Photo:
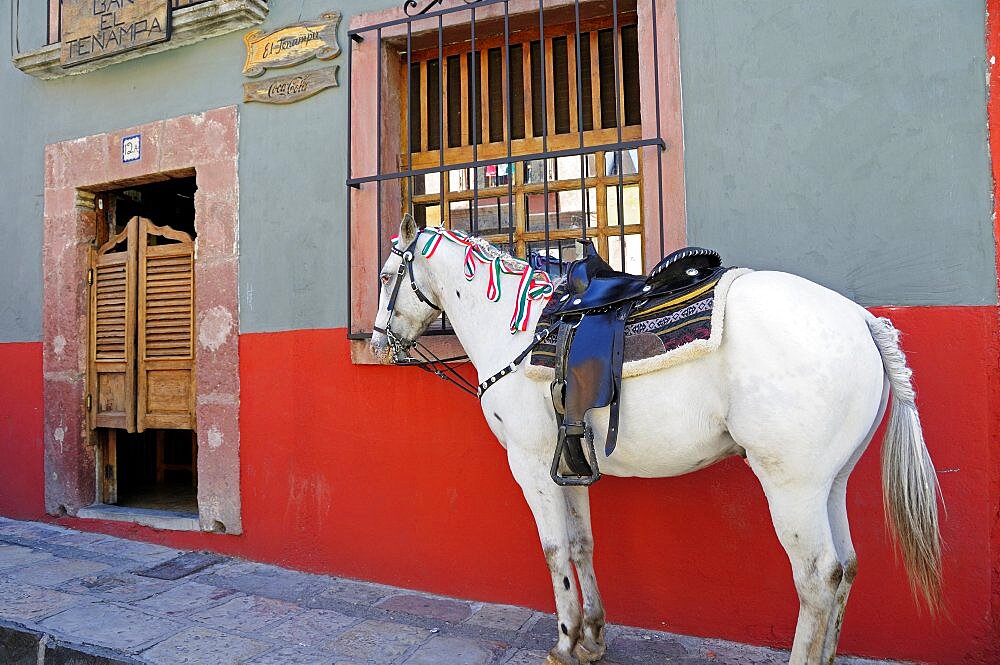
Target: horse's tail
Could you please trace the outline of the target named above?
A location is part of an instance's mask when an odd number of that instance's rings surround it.
[[[911,381],[911,372],[899,344],[899,333],[888,319],[869,316],[866,321],[880,353],[893,395],[891,412],[882,448],[882,476],[884,511],[887,530],[902,554],[913,594],[917,599],[919,590],[931,613],[936,614],[941,606],[941,552],[937,500],[939,489],[936,472],[928,453],[915,403],[915,393]]]

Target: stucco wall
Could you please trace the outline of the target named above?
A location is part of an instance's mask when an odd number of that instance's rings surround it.
[[[6,241],[0,244],[0,284],[18,286],[0,290],[0,341],[37,341],[41,335],[41,274],[43,149],[46,144],[234,104],[240,106],[240,167],[241,331],[256,331],[346,325],[346,144],[345,129],[347,102],[346,87],[330,90],[297,104],[281,106],[242,103],[243,32],[238,32],[82,75],[44,82],[22,73],[5,57],[0,64],[0,143],[4,148],[0,196],[7,210],[0,218]],[[341,47],[347,49],[346,24],[354,13],[396,5],[396,0],[372,0],[331,3],[315,0],[290,3],[273,0],[263,29],[270,30],[300,19],[308,20],[334,7],[344,14],[339,32]],[[19,35],[21,52],[37,49],[45,40],[45,15],[43,2],[20,2]],[[8,11],[0,19],[0,43],[12,43]],[[346,71],[346,55],[334,60]]]
[[[844,0],[836,2],[681,0],[678,4],[681,44],[689,243],[719,248],[730,263],[787,270],[808,276],[868,305],[988,304],[997,302],[986,114],[987,89],[983,0],[935,2]]]
[[[798,271],[870,305],[986,304],[997,302],[985,112],[984,6],[980,0],[933,3],[844,1],[835,3],[682,1],[678,5],[682,56],[689,242],[718,247],[731,263]],[[246,332],[342,326],[346,323],[345,162],[346,87],[288,107],[240,104],[241,329]],[[0,341],[26,341],[40,338],[42,148],[43,144],[241,102],[242,41],[238,33],[79,76],[44,82],[22,74],[7,60],[0,67],[0,113],[7,164],[16,165],[0,181],[7,241],[0,246],[0,283],[19,285],[0,293]],[[22,51],[44,42],[45,18],[42,3],[20,3],[19,36]],[[273,2],[265,29],[316,16],[330,5],[307,0],[300,3]],[[351,14],[396,4],[394,0],[342,3],[341,46]]]

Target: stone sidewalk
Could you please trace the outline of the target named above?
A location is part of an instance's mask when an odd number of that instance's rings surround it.
[[[144,663],[169,665],[251,663],[257,665],[335,664],[420,665],[539,665],[556,635],[555,617],[525,608],[459,600],[387,586],[301,572],[204,553],[190,552],[39,523],[0,519],[0,664],[61,665]],[[758,664],[787,662],[787,652],[609,625],[607,665],[670,663]],[[837,662],[852,665],[878,662],[844,657]]]

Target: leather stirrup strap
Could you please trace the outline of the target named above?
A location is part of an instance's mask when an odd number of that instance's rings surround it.
[[[568,358],[578,324],[582,317],[567,317],[562,321],[557,334],[555,378],[550,386],[553,404],[557,419],[558,428],[557,443],[553,463],[553,479],[559,482],[564,478],[558,476],[559,459],[564,460],[571,473],[578,476],[591,477],[595,474],[583,448],[582,442],[586,432],[585,422],[565,422],[565,404],[566,374],[568,367]]]
[[[616,326],[611,352],[611,367],[614,390],[613,398],[610,403],[609,424],[605,445],[605,455],[609,457],[616,447],[618,433],[621,389],[624,354],[624,325]],[[622,305],[617,314],[620,321],[626,321],[633,308],[633,303]]]
[[[555,347],[555,377],[550,386],[554,409],[559,419],[559,425],[563,424],[561,416],[565,413],[565,397],[566,375],[570,347],[575,333],[576,325],[581,317],[568,317],[560,322]]]

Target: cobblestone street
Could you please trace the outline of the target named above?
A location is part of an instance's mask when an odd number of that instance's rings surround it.
[[[554,616],[524,608],[459,600],[387,586],[301,572],[210,554],[196,553],[49,525],[0,518],[0,661],[3,665],[145,663],[168,665],[250,663],[257,665],[335,664],[476,665],[538,665],[557,634]],[[606,665],[669,663],[784,663],[787,652],[618,626],[609,626]],[[837,662],[858,665],[878,662],[844,657]]]

